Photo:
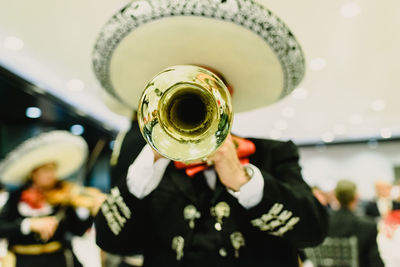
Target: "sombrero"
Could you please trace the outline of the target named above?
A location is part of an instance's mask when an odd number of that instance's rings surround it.
[[[106,102],[113,111],[135,110],[144,87],[157,73],[170,66],[190,64],[209,67],[221,73],[234,86],[233,108],[236,113],[262,107],[275,102],[289,94],[300,82],[304,75],[305,63],[302,49],[294,36],[282,21],[265,7],[250,0],[228,0],[224,1],[210,0],[141,0],[132,2],[115,14],[103,27],[95,44],[92,58],[95,75],[109,96]]]
[[[25,182],[28,176],[33,169],[46,163],[55,162],[57,165],[57,176],[62,179],[72,174],[80,168],[87,158],[88,150],[87,144],[82,137],[73,135],[66,131],[58,131],[58,130],[40,134],[27,140],[19,145],[4,158],[0,163],[0,179],[2,183],[8,184],[19,185]]]

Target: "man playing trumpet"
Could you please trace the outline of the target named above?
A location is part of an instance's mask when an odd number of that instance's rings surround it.
[[[141,252],[144,256],[144,266],[286,266],[299,266],[298,252],[300,248],[316,245],[323,240],[327,232],[327,215],[325,210],[313,196],[311,190],[302,178],[297,149],[293,143],[251,138],[243,139],[230,134],[233,112],[245,111],[273,103],[293,90],[304,74],[304,59],[297,41],[283,23],[264,7],[247,0],[246,6],[239,1],[185,1],[185,5],[172,1],[157,7],[153,1],[134,1],[119,12],[107,23],[95,46],[93,61],[97,77],[114,101],[138,111],[139,125],[148,144],[138,153],[129,153],[129,147],[121,147],[120,159],[129,159],[119,172],[118,183],[102,206],[96,218],[97,244],[108,252],[125,255]],[[227,87],[235,90],[232,102]],[[218,71],[229,81],[225,83]],[[131,130],[125,138],[136,132]]]

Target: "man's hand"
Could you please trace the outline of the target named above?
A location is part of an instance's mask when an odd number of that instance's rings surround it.
[[[237,155],[236,148],[231,135],[228,136],[224,144],[211,156],[208,159],[214,163],[214,166],[217,173],[221,182],[227,187],[235,191],[239,191],[241,187],[249,181],[249,180],[242,165],[241,164]]]
[[[40,237],[43,241],[46,241],[50,239],[54,234],[58,226],[59,221],[58,220],[55,216],[47,216],[49,217],[34,218],[30,218],[29,220],[31,231],[34,232],[38,233]]]

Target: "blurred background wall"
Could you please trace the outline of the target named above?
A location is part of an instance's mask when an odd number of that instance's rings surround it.
[[[400,141],[380,142],[372,141],[361,143],[324,146],[320,145],[314,146],[308,146],[300,148],[301,162],[303,169],[303,175],[306,181],[311,185],[316,185],[325,191],[329,191],[333,189],[337,181],[344,178],[353,180],[357,184],[360,194],[363,199],[370,199],[374,197],[374,182],[377,180],[384,180],[392,183],[400,179],[400,175],[398,172],[400,165]]]

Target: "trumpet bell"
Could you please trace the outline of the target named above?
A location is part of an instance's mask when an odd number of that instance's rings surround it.
[[[215,75],[202,67],[187,65],[180,65],[167,68],[154,77],[147,85],[142,94],[138,109],[138,124],[145,139],[159,154],[176,161],[191,162],[199,160],[204,160],[211,154],[223,143],[230,131],[232,123],[232,111],[230,94],[224,83]]]

